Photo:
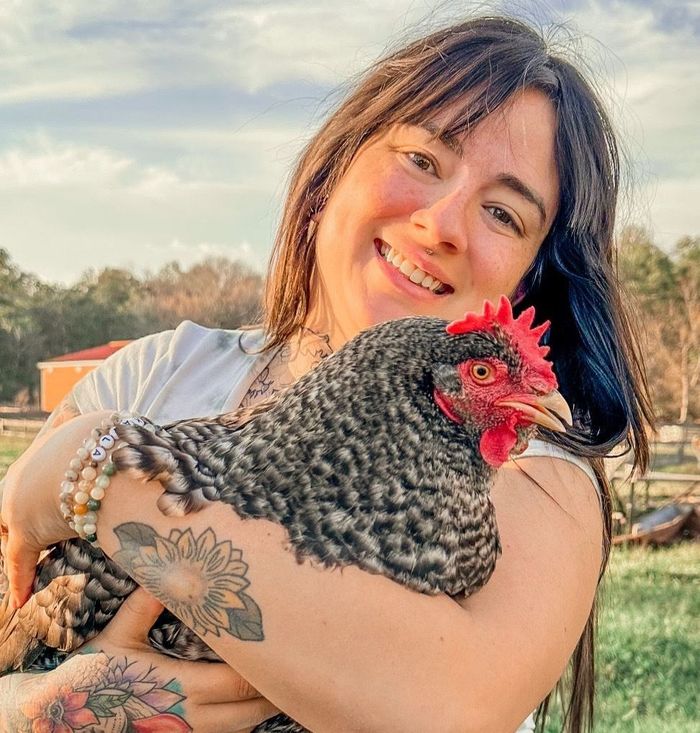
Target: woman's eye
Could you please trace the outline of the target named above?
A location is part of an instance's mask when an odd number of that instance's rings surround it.
[[[421,170],[430,172],[431,170],[435,171],[435,167],[432,160],[428,157],[421,153],[417,152],[408,152],[407,156],[415,166]]]
[[[500,207],[494,206],[487,207],[487,209],[496,220],[505,225],[513,229],[516,233],[520,234],[520,231],[513,218],[510,214]]]

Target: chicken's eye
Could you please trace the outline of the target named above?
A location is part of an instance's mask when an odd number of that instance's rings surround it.
[[[489,364],[481,362],[476,362],[471,365],[470,370],[471,376],[478,382],[483,383],[491,381],[493,377],[493,370]]]

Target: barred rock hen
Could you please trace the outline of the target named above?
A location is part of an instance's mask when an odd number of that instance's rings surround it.
[[[241,517],[269,519],[283,525],[298,559],[310,558],[329,568],[352,564],[424,593],[471,594],[484,585],[493,571],[501,547],[489,492],[495,469],[515,453],[522,451],[537,425],[560,432],[572,418],[539,340],[549,324],[533,328],[534,311],[530,309],[514,320],[509,301],[503,297],[497,308],[486,302],[483,314],[469,314],[452,325],[436,318],[414,317],[387,322],[368,329],[297,382],[270,405],[209,419],[183,421],[151,431],[139,426],[120,426],[117,431],[129,445],[114,452],[116,466],[141,478],[159,479],[165,490],[157,502],[163,513],[181,514],[200,509],[209,502],[224,501]],[[0,671],[52,663],[101,630],[135,585],[115,563],[84,542],[73,540],[58,545],[40,564],[32,599],[14,615],[5,608],[0,628]],[[193,633],[166,612],[150,633],[155,646],[178,657],[217,658]],[[304,730],[283,715],[257,727],[256,731]]]

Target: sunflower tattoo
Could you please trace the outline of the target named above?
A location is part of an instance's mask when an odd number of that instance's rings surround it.
[[[223,631],[245,640],[263,640],[261,611],[252,598],[244,592],[251,582],[245,577],[249,567],[242,559],[242,551],[233,547],[229,540],[218,542],[215,534],[210,527],[196,538],[191,529],[171,530],[168,537],[158,535],[152,527],[139,523],[131,522],[117,526],[115,532],[122,546],[113,557],[137,582],[155,596],[186,625],[201,636],[210,633],[218,637]]]

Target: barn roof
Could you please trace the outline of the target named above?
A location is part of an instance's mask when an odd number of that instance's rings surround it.
[[[103,345],[97,346],[82,350],[62,355],[46,360],[51,363],[60,362],[91,361],[100,361],[104,360],[131,342],[131,340],[115,340]]]

